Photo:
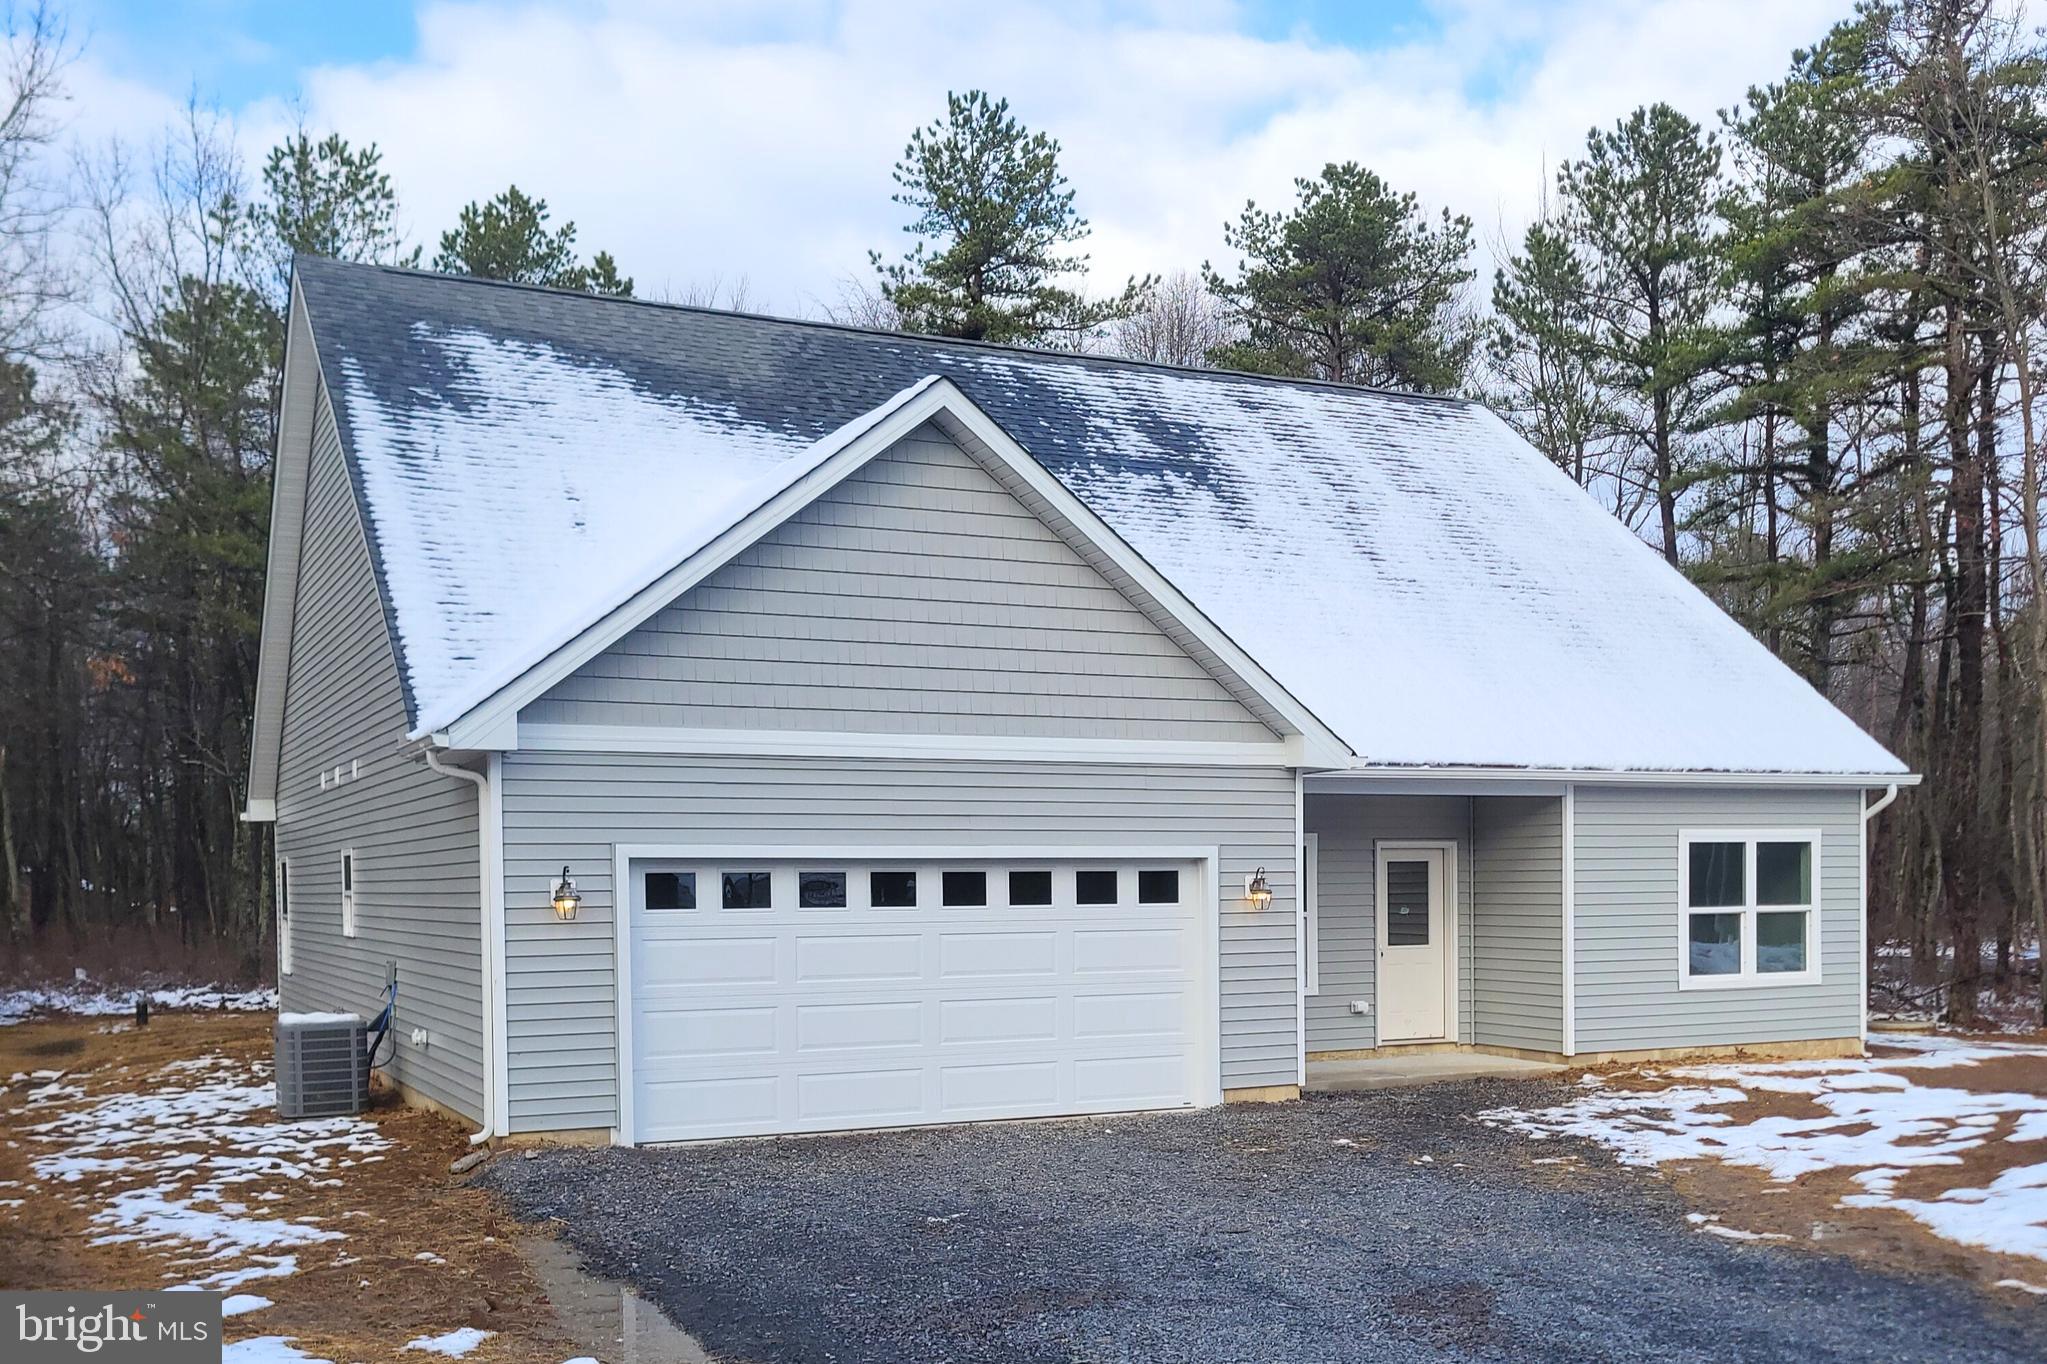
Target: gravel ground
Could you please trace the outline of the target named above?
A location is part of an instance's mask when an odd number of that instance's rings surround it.
[[[1956,1282],[1889,1276],[1811,1252],[1729,1242],[1691,1230],[1676,1196],[1648,1173],[1615,1167],[1589,1145],[1525,1141],[1465,1120],[1488,1105],[1553,1101],[1549,1083],[1487,1081],[1178,1115],[971,1127],[660,1150],[556,1150],[492,1163],[483,1177],[531,1218],[557,1217],[594,1272],[634,1283],[721,1359],[884,1364],[960,1361],[1164,1361],[1313,1364],[1347,1361],[1872,1361],[2039,1361],[2047,1357],[2047,1303],[2009,1307]]]

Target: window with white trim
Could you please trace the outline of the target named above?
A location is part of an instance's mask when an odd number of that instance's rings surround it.
[[[357,935],[355,892],[355,873],[353,852],[349,850],[341,853],[341,876],[340,919],[342,936],[352,938]]]
[[[1817,879],[1820,862],[1820,833],[1806,830],[1689,830],[1679,833],[1679,985],[1685,989],[1815,984],[1820,981]]]

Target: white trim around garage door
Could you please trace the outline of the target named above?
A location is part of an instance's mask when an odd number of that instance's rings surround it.
[[[1204,936],[1207,1019],[1198,1036],[1201,1047],[1200,1068],[1206,1086],[1193,1097],[1199,1106],[1222,1102],[1221,1062],[1220,939],[1221,935],[1220,850],[1217,846],[1035,845],[819,845],[793,844],[759,845],[675,844],[618,844],[613,846],[612,891],[614,958],[616,1126],[611,1135],[614,1145],[634,1146],[633,997],[629,949],[632,921],[631,865],[634,861],[668,859],[753,861],[946,862],[1152,860],[1194,863],[1200,880],[1199,901],[1208,908],[1209,930]]]

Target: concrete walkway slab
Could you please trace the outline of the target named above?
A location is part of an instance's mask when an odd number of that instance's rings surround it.
[[[1562,1064],[1493,1054],[1461,1052],[1423,1052],[1410,1055],[1394,1055],[1361,1059],[1310,1061],[1307,1066],[1307,1090],[1326,1092],[1353,1092],[1418,1086],[1449,1081],[1483,1078],[1534,1078],[1559,1074],[1567,1068]]]

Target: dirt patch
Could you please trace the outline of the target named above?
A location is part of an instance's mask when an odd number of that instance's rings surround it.
[[[1738,1239],[1761,1238],[1773,1244],[1839,1254],[1879,1268],[1900,1273],[1951,1277],[2021,1300],[2033,1297],[2022,1290],[1997,1287],[2012,1280],[2047,1287],[2047,1267],[2027,1257],[2000,1255],[1942,1238],[1908,1215],[1892,1208],[1842,1208],[1841,1199],[1864,1191],[1846,1170],[1819,1171],[1788,1182],[1776,1182],[1759,1171],[1715,1162],[1691,1162],[1667,1171],[1674,1188],[1713,1224],[1738,1234]],[[1919,1196],[1932,1196],[1945,1189],[1976,1184],[1992,1177],[1945,1166],[1908,1177],[1921,1185]],[[1901,1181],[1900,1189],[1911,1195],[1912,1183]]]
[[[1961,1089],[1979,1093],[2018,1093],[2047,1094],[2047,1055],[2026,1054],[1986,1060],[1973,1065],[1961,1065],[1935,1069],[1917,1068],[1906,1072],[1915,1084]]]
[[[298,1273],[254,1279],[233,1290],[273,1299],[273,1305],[228,1321],[228,1339],[282,1334],[315,1357],[349,1360],[397,1358],[406,1341],[471,1325],[495,1334],[467,1358],[506,1364],[555,1364],[576,1352],[562,1336],[546,1297],[517,1248],[524,1230],[495,1197],[447,1173],[448,1163],[468,1150],[465,1129],[442,1117],[384,1099],[366,1118],[383,1144],[375,1155],[344,1162],[325,1179],[260,1176],[235,1185],[235,1197],[271,1216],[342,1233],[343,1238],[297,1247]],[[0,1029],[0,1078],[26,1073],[0,1093],[0,1183],[0,1197],[20,1204],[0,1203],[0,1288],[159,1288],[197,1275],[189,1249],[134,1243],[102,1244],[107,1228],[90,1219],[111,1197],[150,1183],[153,1175],[133,1168],[84,1172],[73,1182],[37,1176],[33,1161],[55,1149],[36,1128],[50,1121],[53,1103],[83,1104],[105,1095],[153,1092],[206,1056],[267,1076],[271,1021],[263,1015],[163,1015],[146,1027],[92,1020],[35,1021]],[[35,1103],[30,1096],[47,1084],[66,1088]]]
[[[1490,1286],[1479,1282],[1460,1282],[1392,1296],[1386,1305],[1391,1314],[1439,1347],[1465,1349],[1490,1349],[1504,1343],[1505,1336],[1498,1319],[1498,1292]]]

